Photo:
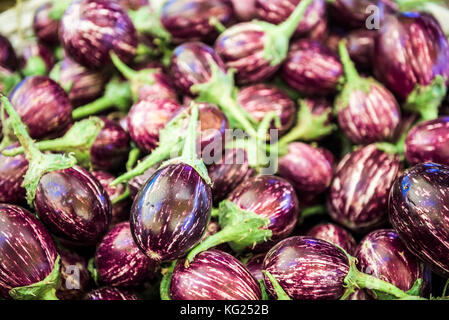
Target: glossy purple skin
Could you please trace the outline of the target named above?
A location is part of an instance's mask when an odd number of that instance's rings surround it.
[[[405,291],[410,290],[417,279],[421,278],[423,281],[422,288],[420,293],[423,294],[430,289],[431,281],[431,273],[430,268],[420,261],[412,254],[408,251],[394,230],[390,229],[382,229],[371,232],[364,237],[358,246],[354,255],[358,261],[358,269],[362,272],[369,274],[394,285],[400,289]]]
[[[127,221],[116,225],[106,234],[97,247],[95,255],[95,264],[100,278],[106,285],[113,286],[125,287],[138,285],[146,279],[150,274],[150,268],[153,267],[152,261],[137,247],[131,234],[130,223]]]
[[[131,229],[135,241],[139,248],[151,259],[156,262],[170,261],[182,257],[200,240],[209,222],[211,210],[211,192],[210,188],[196,171],[188,165],[181,163],[179,164],[172,164],[158,170],[147,182],[142,188],[134,200],[130,216]]]
[[[109,173],[104,171],[94,171],[90,173],[98,180],[105,190],[108,195],[111,202],[125,192],[126,188],[124,184],[119,184],[116,186],[110,186],[110,184],[116,177]],[[115,204],[112,204],[111,218],[110,227],[118,223],[129,219],[130,201],[125,199]]]
[[[329,151],[321,148],[316,148],[304,143],[298,142],[293,142],[288,145],[288,153],[279,159],[278,168],[278,172],[280,176],[288,180],[295,188],[299,194],[316,195],[325,191],[329,186],[332,180],[333,174],[333,157],[329,158]]]
[[[121,168],[127,160],[130,146],[130,137],[117,122],[108,119],[102,116],[102,121],[104,122],[104,126],[98,134],[91,147],[90,152],[92,165],[95,170],[100,170],[112,171]]]
[[[263,281],[263,275],[262,271],[263,267],[263,262],[266,255],[266,253],[261,253],[256,255],[255,255],[248,260],[245,265],[246,267],[254,277],[255,279],[259,281]]]
[[[294,236],[286,239],[280,242],[269,251],[264,259],[263,270],[271,273],[275,278],[283,289],[292,299],[299,300],[335,300],[341,297],[345,291],[344,284],[344,280],[349,271],[349,264],[346,255],[339,249],[329,242],[322,240],[304,236]],[[264,282],[267,290],[272,297],[277,297],[272,285],[268,278],[264,274]]]
[[[170,296],[172,300],[261,300],[262,296],[259,284],[249,271],[239,260],[227,253],[217,250],[208,250],[198,254],[190,264],[189,268],[185,268],[183,260],[178,262],[173,272],[170,285]]]
[[[137,45],[137,33],[128,15],[120,5],[114,2],[106,0],[78,0],[73,2],[66,10],[61,20],[60,37],[63,46],[66,52],[77,62],[90,69],[101,69],[111,63],[109,52],[114,52],[123,62],[128,64],[132,60],[136,53]]]
[[[214,204],[218,204],[222,200],[243,181],[255,174],[255,170],[249,166],[247,154],[244,149],[225,149],[221,161],[211,164],[208,168],[208,174],[213,184],[212,187],[212,195]]]
[[[130,190],[131,198],[132,199],[134,199],[142,187],[152,176],[157,170],[160,165],[160,163],[159,163],[148,169],[142,174],[135,177],[128,182],[128,186]]]
[[[192,85],[205,83],[209,81],[211,77],[211,68],[208,59],[212,59],[225,73],[226,70],[223,62],[217,54],[211,47],[199,42],[189,42],[179,46],[174,50],[169,69],[170,75],[176,88],[183,93],[187,95],[192,95],[190,89]]]
[[[14,71],[18,68],[18,64],[19,62],[13,47],[12,46],[9,40],[5,37],[1,35],[0,36],[0,66],[1,66],[9,70]]]
[[[343,76],[343,68],[338,56],[325,46],[316,41],[304,39],[295,42],[291,44],[287,58],[283,65],[281,75],[284,80],[288,84],[293,88],[306,95],[326,95],[335,93],[341,77]]]
[[[235,189],[230,193],[227,199],[239,206],[243,210],[252,212],[271,221],[265,229],[272,230],[272,237],[266,242],[258,245],[252,248],[247,248],[257,251],[265,251],[269,248],[276,242],[290,235],[297,223],[300,210],[297,196],[293,187],[287,180],[279,177],[268,175],[258,175],[245,180]]]
[[[256,18],[256,13],[255,4],[256,0],[247,0],[243,1],[239,0],[231,0],[236,18],[240,21],[249,21]]]
[[[449,77],[449,44],[438,22],[430,14],[422,13],[406,13],[395,16],[390,15],[383,22],[376,38],[374,59],[373,64],[375,76],[402,100],[406,100],[409,95],[414,89],[416,85],[426,86],[430,84],[438,74],[444,77],[447,85]]]
[[[258,25],[244,22],[236,24],[225,30],[216,40],[214,48],[225,64],[227,69],[232,68],[236,70],[235,79],[238,84],[248,84],[260,82],[267,80],[280,68],[280,65],[272,66],[264,57],[264,53],[265,33]]]
[[[26,191],[22,186],[24,176],[28,168],[28,161],[23,153],[13,157],[7,157],[0,153],[0,202],[14,204],[22,204],[26,203],[25,198]],[[5,149],[15,148],[20,144],[16,143]]]
[[[70,102],[66,93],[60,85],[51,79],[45,76],[33,76],[23,79],[13,90],[9,96],[11,102],[23,122],[28,128],[30,136],[34,139],[39,139],[50,136],[60,135],[67,129],[72,122],[72,108]]]
[[[159,133],[172,118],[181,107],[176,101],[163,98],[156,97],[154,98],[142,100],[133,105],[128,115],[128,128],[131,139],[135,142],[140,149],[148,153],[158,146],[159,138]]]
[[[405,143],[405,156],[408,163],[413,164],[422,163],[428,161],[446,165],[449,165],[449,117],[438,117],[440,118],[419,123],[415,127],[411,129],[407,135]]]
[[[61,287],[57,290],[56,294],[59,299],[66,300],[72,300],[81,298],[89,289],[91,282],[91,277],[88,269],[88,265],[86,259],[74,252],[64,249],[58,248],[58,252],[61,258]],[[79,271],[75,271],[74,267]]]
[[[68,96],[73,108],[84,105],[100,97],[103,93],[107,81],[107,77],[104,73],[88,69],[74,61],[67,56],[61,61],[61,66],[59,82],[63,85],[72,84]]]
[[[395,155],[391,155],[377,149],[376,145],[368,145],[346,155],[340,162],[337,167],[327,198],[327,204],[328,210],[331,216],[335,221],[356,232],[363,232],[372,230],[375,227],[385,222],[387,213],[387,203],[389,191],[401,168],[399,156]]]
[[[358,68],[365,70],[370,70],[372,67],[374,56],[375,38],[378,32],[364,29],[360,29],[349,32],[346,37],[347,41],[347,47],[351,60],[355,63]]]
[[[89,292],[84,298],[84,300],[139,300],[139,299],[135,294],[125,291],[125,290],[113,287],[101,287],[103,288],[96,289]]]
[[[327,241],[331,243],[339,246],[352,255],[355,250],[357,245],[355,240],[353,236],[344,228],[332,223],[324,223],[315,226],[307,232],[307,236]]]
[[[28,60],[32,57],[39,57],[45,62],[46,68],[46,74],[48,74],[53,67],[55,63],[55,58],[53,54],[48,47],[43,44],[39,43],[33,43],[26,46],[23,50],[21,58],[21,66],[23,69],[26,65]]]
[[[281,126],[276,129],[279,129],[279,134],[281,135],[290,129],[294,122],[296,114],[296,107],[294,102],[281,90],[275,86],[263,84],[258,84],[254,85],[248,86],[238,91],[237,100],[240,106],[246,110],[256,121],[261,122],[265,115],[266,115],[270,112],[275,112],[278,117],[280,118]],[[273,121],[271,128],[275,129],[276,127]]]
[[[256,0],[255,5],[258,19],[277,25],[285,21],[292,14],[293,10],[297,7],[301,0]],[[310,4],[305,12],[304,16],[296,30],[295,35],[299,36],[303,36],[312,31],[320,22],[320,21],[325,19],[326,8],[326,4],[324,0],[316,0]]]
[[[391,140],[400,122],[400,108],[395,98],[392,93],[379,83],[374,81],[370,83],[369,93],[362,89],[353,89],[345,101],[346,97],[340,98],[337,102],[338,114],[337,118],[340,127],[346,136],[355,144],[366,144]]]
[[[49,275],[53,268],[57,257],[57,253],[51,236],[39,220],[32,214],[28,211],[18,206],[6,204],[0,204],[0,236],[2,240],[0,243],[0,296],[4,298],[11,298],[8,293],[10,289],[17,287],[26,286],[42,281]]]
[[[224,25],[228,25],[233,17],[233,9],[230,0],[169,0],[162,6],[160,19],[163,26],[172,36],[175,42],[200,41],[207,42],[216,38],[218,33],[215,27],[210,24],[210,19],[215,18]]]
[[[51,2],[47,2],[39,7],[35,12],[33,20],[33,27],[34,33],[39,40],[45,43],[50,44],[57,44],[59,41],[59,30],[60,22],[57,20],[53,20],[49,15],[53,8],[53,4]]]
[[[449,211],[448,207],[449,199],[449,167],[442,165],[428,162],[415,165],[395,181],[391,189],[389,200],[389,214],[390,222],[402,241],[411,252],[421,260],[429,264],[433,271],[447,278],[449,274],[449,257],[447,253],[449,246]]]
[[[40,180],[37,189],[34,204],[38,215],[41,220],[53,234],[76,246],[95,245],[107,231],[111,218],[111,204],[107,193],[98,181],[86,170],[78,166],[72,168],[54,171],[44,174]]]

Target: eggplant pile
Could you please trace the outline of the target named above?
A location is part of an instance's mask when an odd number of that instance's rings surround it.
[[[449,282],[449,32],[416,0],[243,0],[136,0],[50,0],[33,12],[32,36],[19,45],[0,34],[0,299],[33,300],[341,300],[449,299],[446,293]],[[373,5],[380,9],[375,19],[366,12]]]

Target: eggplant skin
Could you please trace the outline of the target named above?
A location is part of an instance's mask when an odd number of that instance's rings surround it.
[[[24,154],[20,154],[13,157],[7,157],[0,153],[0,202],[20,205],[26,203],[25,196],[26,198],[26,190],[22,185],[24,177],[28,168],[28,162]],[[15,148],[20,146],[19,142],[14,144],[6,148],[7,149]]]
[[[12,46],[9,40],[5,37],[1,35],[0,36],[0,66],[7,69],[11,71],[16,71],[19,65],[19,61],[13,47]]]
[[[182,257],[200,240],[207,227],[210,217],[212,202],[211,189],[196,171],[190,165],[180,164],[171,164],[155,172],[142,188],[134,200],[131,210],[130,220],[132,233],[137,246],[151,259],[156,262],[170,261]]]
[[[134,294],[125,290],[119,288],[111,287],[103,287],[91,291],[85,295],[84,300],[139,300],[139,298]]]
[[[356,241],[352,235],[347,230],[342,227],[332,223],[324,223],[315,226],[307,232],[307,236],[327,241],[334,244],[338,245],[350,254],[353,254],[355,250],[357,245]]]
[[[210,250],[199,253],[186,269],[182,260],[178,262],[174,269],[170,285],[170,296],[172,300],[261,300],[262,296],[259,284],[246,267],[241,262],[231,255],[218,250]]]
[[[344,280],[349,271],[349,262],[344,252],[332,244],[326,241],[305,236],[295,236],[283,240],[273,247],[267,254],[264,260],[263,266],[263,270],[271,273],[275,278],[283,289],[292,299],[299,300],[334,300],[340,298],[345,291]],[[272,297],[277,297],[272,285],[268,278],[264,274],[264,282],[267,290]]]
[[[359,233],[369,231],[385,222],[387,218],[387,204],[389,191],[401,168],[401,163],[398,155],[392,155],[380,150],[373,144],[360,148],[346,155],[340,162],[337,167],[327,198],[327,206],[331,217],[337,222],[343,225],[351,230]]]
[[[0,204],[0,246],[0,296],[7,299],[11,298],[8,293],[10,289],[30,285],[42,281],[49,275],[53,268],[58,254],[52,239],[50,235],[43,225],[35,216],[25,209],[18,206],[6,204]]]
[[[75,300],[81,298],[88,291],[91,284],[91,276],[89,271],[87,262],[85,258],[72,251],[69,251],[61,247],[57,249],[61,259],[61,287],[57,290],[56,294],[59,299],[66,300]],[[74,273],[73,266],[76,266],[78,273]],[[70,284],[70,288],[66,287]],[[79,274],[79,277],[74,276]]]
[[[35,12],[33,20],[33,27],[34,33],[39,40],[45,43],[50,44],[57,44],[59,41],[59,30],[60,22],[57,20],[53,20],[49,15],[53,8],[53,4],[51,2],[47,2],[40,6]]]
[[[410,251],[421,260],[429,264],[433,271],[445,277],[449,276],[449,226],[449,166],[428,162],[413,166],[394,182],[389,198],[389,216],[391,224],[403,242]]]
[[[266,253],[261,253],[253,256],[246,262],[245,266],[258,281],[263,281],[263,275],[262,271],[263,267],[263,262],[266,255]]]

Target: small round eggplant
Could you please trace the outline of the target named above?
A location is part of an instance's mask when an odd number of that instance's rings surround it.
[[[363,272],[374,276],[392,284],[405,291],[410,290],[418,279],[422,280],[421,288],[417,294],[422,295],[426,293],[430,293],[431,272],[430,268],[420,261],[408,251],[394,230],[390,229],[382,229],[371,232],[364,237],[358,246],[354,256],[357,257],[359,270]],[[371,295],[373,292],[368,291]]]
[[[445,165],[449,165],[449,117],[440,117],[434,120],[431,120],[420,123],[410,130],[406,137],[405,146],[405,157],[408,163],[412,164],[412,165],[429,161]]]
[[[119,3],[124,9],[131,10],[137,10],[150,4],[149,0],[112,0]]]
[[[19,61],[13,48],[9,40],[5,37],[1,35],[0,36],[0,66],[1,66],[11,71],[16,71],[19,66]]]
[[[255,279],[259,281],[263,281],[263,275],[262,271],[263,267],[263,262],[266,255],[266,253],[261,253],[251,257],[246,263],[245,265],[248,270],[253,275]]]
[[[356,248],[356,242],[353,236],[345,229],[335,224],[331,223],[318,224],[307,232],[307,236],[327,241],[334,244],[338,245],[350,254],[353,254]]]
[[[13,90],[10,94],[10,100],[16,110],[24,123],[28,128],[30,136],[35,139],[40,139],[45,137],[61,135],[69,126],[72,122],[72,108],[70,102],[66,93],[60,85],[51,79],[45,76],[28,77],[21,81]]]
[[[128,186],[130,190],[131,199],[134,199],[142,187],[152,176],[157,170],[161,163],[157,163],[157,164],[149,168],[142,174],[134,177],[128,182]]]
[[[146,152],[150,152],[158,146],[159,137],[159,133],[172,118],[181,107],[177,102],[169,99],[155,97],[143,100],[140,101],[133,105],[128,115],[128,128],[131,138],[137,145],[141,149]]]
[[[315,41],[303,39],[295,42],[291,45],[287,58],[283,65],[281,74],[283,79],[287,83],[293,88],[306,95],[328,95],[336,92],[340,79],[343,75],[343,67],[338,56],[325,46]]]
[[[26,203],[25,196],[26,191],[22,186],[24,176],[28,168],[28,162],[24,154],[20,154],[13,157],[7,157],[0,153],[0,202],[14,204],[22,204]],[[11,149],[20,145],[16,143],[6,148],[7,149]]]
[[[39,40],[45,43],[50,44],[57,44],[59,41],[59,33],[60,21],[51,17],[51,12],[53,8],[53,2],[47,2],[40,6],[35,12],[33,20],[33,27],[34,33]]]
[[[134,242],[129,223],[127,221],[116,225],[106,234],[97,247],[95,255],[95,263],[100,280],[110,286],[116,286],[123,287],[136,286],[148,278],[151,273],[151,269],[153,266],[152,262],[137,246]]]
[[[190,89],[194,85],[208,82],[211,78],[211,67],[209,62],[209,58],[216,63],[224,73],[226,70],[223,61],[211,47],[199,42],[190,42],[179,46],[174,50],[170,65],[170,74],[175,86],[183,93],[187,95],[193,95]]]
[[[136,244],[149,258],[157,262],[168,261],[182,257],[200,240],[209,222],[211,211],[211,190],[195,169],[188,165],[181,163],[179,164],[171,164],[158,170],[147,182],[142,188],[134,200],[131,210],[131,228]]]
[[[449,218],[449,192],[449,167],[429,162],[415,165],[395,181],[391,189],[389,200],[389,215],[391,224],[406,247],[421,260],[429,264],[433,271],[445,277],[449,277],[449,256],[447,252],[449,245],[449,226],[447,222]]]
[[[48,47],[43,44],[34,42],[25,47],[22,52],[21,61],[21,65],[22,73],[26,76],[39,76],[48,75],[50,71],[53,67],[55,63],[55,58],[53,54]]]
[[[398,155],[392,155],[379,150],[375,145],[368,145],[346,155],[338,164],[330,190],[327,196],[327,205],[329,213],[334,220],[355,232],[363,232],[374,228],[385,222],[386,218],[388,196],[390,189],[400,170],[401,166],[400,160]]]
[[[256,12],[255,5],[256,0],[247,0],[243,1],[237,0],[231,0],[236,18],[240,21],[248,21],[253,20],[257,16]]]
[[[249,271],[241,262],[229,254],[218,250],[208,250],[197,255],[192,263],[186,268],[183,262],[179,261],[174,269],[170,284],[170,298],[173,300],[261,300],[262,296],[259,284]]]
[[[61,19],[60,36],[61,41],[66,52],[77,62],[90,69],[100,69],[107,65],[111,62],[110,51],[114,52],[123,62],[128,63],[132,60],[136,53],[138,40],[136,30],[128,15],[120,5],[112,1],[102,0],[76,0],[69,5]]]
[[[160,69],[152,74],[154,81],[153,85],[144,85],[139,88],[138,95],[138,100],[143,100],[156,97],[159,97],[173,100],[174,101],[178,101],[178,94],[175,89],[169,76]]]
[[[108,229],[111,217],[111,204],[107,193],[98,181],[86,170],[76,165],[75,167],[61,170],[53,171],[45,174],[41,177],[36,191],[36,195],[34,203],[37,213],[42,222],[47,226],[50,231],[63,240],[72,245],[80,246],[87,245],[94,245],[101,239]]]
[[[43,280],[52,272],[58,255],[51,236],[39,220],[32,214],[28,211],[20,207],[7,204],[0,204],[0,233],[2,241],[0,241],[0,296],[6,299],[11,299],[9,292],[12,288],[27,286],[34,284]]]
[[[245,87],[238,92],[237,101],[241,107],[247,111],[256,121],[261,122],[264,117],[270,112],[275,112],[278,117],[279,117],[281,126],[276,128],[275,124],[273,122],[271,128],[279,130],[279,135],[281,135],[291,128],[295,120],[296,110],[295,103],[280,89],[274,86],[263,84],[258,84]]]
[[[81,298],[89,289],[91,282],[91,277],[88,269],[88,265],[86,259],[74,252],[66,250],[67,249],[58,248],[58,252],[61,258],[61,286],[56,293],[59,299],[66,300],[73,300]]]
[[[215,39],[218,34],[218,32],[210,19],[214,19],[223,25],[227,25],[233,17],[232,3],[228,0],[170,0],[165,2],[161,9],[161,22],[165,29],[172,35],[174,42],[201,41],[207,42]]]
[[[86,294],[86,295],[83,300],[139,300],[139,298],[134,294],[119,288],[111,287],[104,287],[97,289],[93,290]]]
[[[373,64],[374,54],[375,39],[377,32],[370,30],[363,29],[360,29],[349,32],[346,37],[347,41],[347,47],[351,60],[355,63],[357,67],[367,71],[372,69]]]

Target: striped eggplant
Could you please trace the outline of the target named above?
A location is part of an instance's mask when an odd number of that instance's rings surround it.
[[[413,166],[395,181],[391,189],[389,200],[389,212],[390,222],[400,238],[408,249],[421,260],[429,264],[433,271],[445,277],[449,277],[449,257],[447,253],[449,246],[449,226],[447,222],[449,218],[449,210],[447,204],[449,200],[449,166],[428,162]]]
[[[178,261],[174,269],[170,283],[169,295],[172,300],[261,300],[262,296],[259,284],[246,267],[238,260],[229,254],[218,250],[211,250],[200,253],[190,264],[187,269],[182,261]]]
[[[5,37],[1,35],[0,36],[0,66],[7,69],[11,71],[16,71],[19,66],[19,61],[13,47],[12,46],[9,40]]]
[[[353,236],[347,230],[342,227],[332,223],[324,223],[315,226],[308,231],[306,235],[315,238],[327,241],[331,243],[336,244],[345,250],[350,254],[353,254],[356,248],[356,242]]]
[[[72,108],[70,102],[66,93],[60,85],[51,79],[45,76],[32,76],[24,79],[16,86],[10,94],[10,99],[12,104],[24,123],[28,128],[30,136],[35,139],[40,139],[49,136],[53,136],[62,134],[72,122],[72,115],[71,117]]]
[[[117,55],[124,63],[129,63],[135,55],[137,50],[137,33],[135,28],[128,15],[120,5],[112,1],[102,0],[76,0],[70,4],[62,16],[60,30],[60,36],[61,42],[67,54],[78,63],[90,69],[101,69],[108,65],[111,61],[110,56],[111,51]]]
[[[349,53],[351,60],[356,64],[357,68],[368,71],[372,69],[374,54],[375,38],[377,34],[375,31],[371,30],[362,29],[358,29],[350,32],[346,35],[347,45],[347,49]]]
[[[28,286],[42,281],[50,276],[54,273],[53,269],[59,266],[56,262],[58,255],[51,236],[39,220],[32,214],[28,211],[20,207],[7,204],[0,204],[0,240],[0,296],[6,299],[16,298],[21,297],[13,294],[10,289]],[[35,299],[56,299],[54,285],[46,288],[43,283],[42,290]],[[58,269],[55,273],[59,273]]]
[[[113,287],[104,287],[96,289],[95,289],[91,291],[85,295],[84,300],[139,300],[139,298],[134,294],[125,290]]]
[[[259,281],[263,281],[263,276],[262,272],[263,266],[263,262],[266,255],[266,253],[260,253],[251,257],[245,264],[246,267],[254,277],[255,279]]]
[[[134,177],[130,180],[129,179],[128,185],[130,192],[131,199],[134,199],[142,187],[153,175],[156,172],[160,165],[160,163],[157,163],[157,164],[147,169],[141,174]],[[144,157],[142,161],[146,159]]]
[[[55,63],[55,58],[53,54],[47,46],[43,44],[35,42],[32,42],[24,47],[22,52],[21,59],[21,71],[25,76],[44,75],[48,75],[50,71],[53,67]]]
[[[149,4],[149,0],[112,0],[119,3],[124,9],[131,10],[137,10],[148,5]]]
[[[48,44],[57,44],[59,41],[59,34],[60,22],[54,15],[54,3],[48,2],[42,5],[35,11],[32,25],[35,36],[42,42]]]
[[[291,44],[287,58],[283,65],[281,74],[284,81],[299,92],[308,95],[326,95],[335,93],[341,77],[343,76],[343,67],[338,56],[322,44],[314,40],[301,39]]]
[[[74,300],[79,299],[88,292],[91,284],[91,276],[88,269],[88,265],[86,259],[75,252],[62,248],[58,248],[57,250],[61,258],[61,285],[56,294],[59,299],[64,300]]]
[[[247,0],[243,1],[237,0],[231,0],[236,18],[240,21],[250,21],[256,18],[256,13],[255,4],[256,0]]]
[[[24,176],[28,168],[28,162],[23,154],[20,154],[13,157],[8,157],[0,153],[0,202],[14,204],[22,204],[26,203],[25,198],[25,190],[22,186]],[[16,143],[6,148],[7,149],[11,149],[20,145]]]
[[[192,41],[199,41],[208,42],[215,39],[218,34],[217,29],[211,21],[213,19],[223,25],[227,25],[233,18],[233,9],[230,0],[170,0],[165,2],[161,9],[161,22],[164,27],[173,37],[173,41],[178,43]]]
[[[374,276],[392,284],[405,291],[410,290],[418,279],[422,280],[421,287],[418,291],[419,295],[430,294],[431,278],[431,272],[430,268],[420,261],[408,251],[394,230],[390,229],[380,229],[372,232],[366,235],[361,241],[353,255],[357,258],[359,270],[366,273]],[[376,296],[376,293],[368,291],[372,295]]]
[[[139,88],[138,95],[138,100],[142,100],[155,97],[160,97],[170,99],[178,102],[178,94],[175,89],[171,79],[163,70],[159,68],[152,74],[153,80],[154,78],[154,83],[150,85],[143,85]]]
[[[48,172],[41,177],[36,191],[36,195],[34,203],[37,213],[40,219],[54,235],[60,238],[66,243],[75,246],[95,245],[101,239],[108,229],[111,217],[111,204],[107,193],[98,181],[86,170],[79,166],[75,166],[71,168]]]
[[[429,161],[445,165],[449,165],[449,117],[442,116],[434,120],[431,120],[420,123],[411,129],[407,135],[405,142],[405,157],[408,163],[413,164],[421,163]]]
[[[356,232],[364,232],[373,228],[385,222],[387,215],[387,204],[389,191],[401,168],[400,160],[398,155],[389,154],[378,149],[374,144],[360,148],[346,155],[340,162],[337,167],[327,198],[327,204],[328,210],[331,216],[335,221]]]
[[[95,254],[95,265],[98,272],[99,278],[104,283],[109,286],[128,287],[138,285],[147,279],[150,275],[154,266],[151,260],[139,249],[135,243],[131,232],[130,223],[127,221],[118,224],[111,228],[98,245]]]

